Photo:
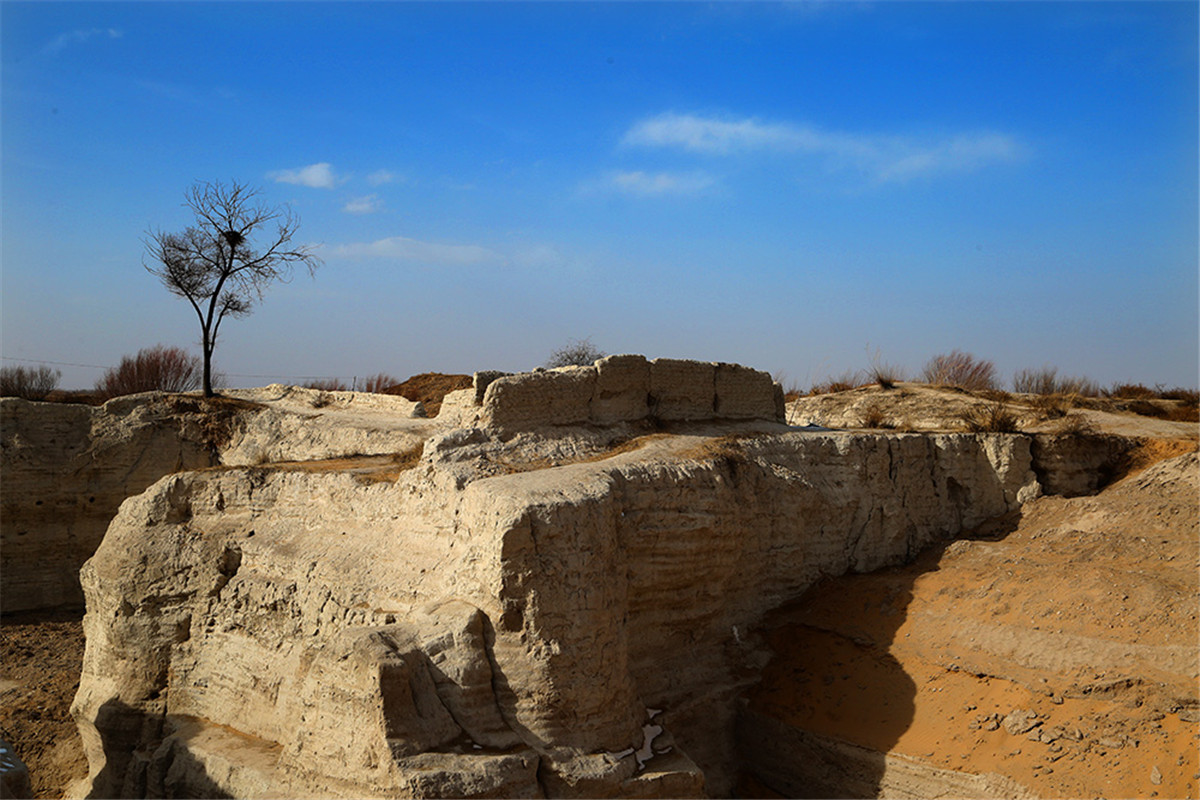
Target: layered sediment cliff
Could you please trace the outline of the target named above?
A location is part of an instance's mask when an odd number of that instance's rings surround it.
[[[809,434],[765,431],[736,438],[689,435],[648,438],[645,446],[598,460],[464,480],[463,463],[494,461],[497,440],[427,447],[423,461],[392,483],[366,483],[350,475],[233,468],[171,476],[125,505],[84,574],[88,649],[75,710],[90,754],[94,794],[148,796],[196,791],[200,774],[226,792],[253,795],[276,791],[345,795],[670,796],[727,793],[732,786],[734,699],[762,659],[747,633],[765,612],[802,593],[818,576],[899,563],[927,545],[1037,494],[1027,441],[1018,437]],[[643,730],[650,724],[665,729],[647,746]]]

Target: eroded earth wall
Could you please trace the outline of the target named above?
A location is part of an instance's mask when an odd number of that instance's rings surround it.
[[[349,454],[390,453],[421,445],[428,423],[416,417],[419,404],[397,397],[346,392],[325,392],[274,385],[263,389],[230,391],[229,396],[206,400],[196,396],[146,393],[113,399],[99,407],[28,401],[16,398],[0,398],[0,573],[0,610],[6,613],[39,609],[82,608],[84,600],[78,570],[95,551],[121,503],[168,474],[220,464],[242,464],[337,457]]]
[[[1009,510],[1039,493],[1026,438],[1015,436],[789,433],[720,438],[671,436],[605,459],[472,479],[461,471],[471,436],[445,440],[394,483],[366,483],[351,475],[241,468],[172,475],[124,504],[82,577],[88,599],[87,650],[75,711],[88,753],[93,796],[175,796],[182,794],[381,796],[724,796],[732,790],[734,699],[763,656],[747,633],[766,612],[799,595],[821,575],[870,570],[903,561],[930,543]]]
[[[452,407],[467,417],[461,421],[508,431],[527,430],[553,425],[608,425],[652,419],[659,421],[743,420],[754,419],[783,422],[786,414],[783,390],[768,373],[736,364],[673,359],[648,359],[639,355],[615,355],[600,359],[590,366],[577,366],[509,375],[493,372],[476,374],[474,390],[461,390],[452,401]]]
[[[36,403],[16,398],[0,398],[0,575],[0,609],[7,612],[65,607],[82,607],[84,600],[78,577],[80,567],[95,550],[122,501],[142,491],[165,474],[182,469],[193,469],[214,464],[215,456],[201,428],[176,414],[164,401],[143,402],[143,397],[112,400],[102,408],[79,405]]]

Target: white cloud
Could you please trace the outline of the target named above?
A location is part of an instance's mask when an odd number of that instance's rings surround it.
[[[1013,138],[999,134],[981,134],[972,136],[958,136],[944,142],[916,149],[909,153],[893,159],[881,168],[879,176],[882,181],[901,180],[920,175],[944,172],[964,172],[973,171],[992,163],[1017,160],[1022,154],[1022,149]]]
[[[446,266],[501,265],[509,262],[504,256],[488,248],[477,245],[445,244],[426,242],[397,236],[366,243],[353,243],[336,246],[330,249],[330,255],[338,257],[408,261],[434,265]]]
[[[717,155],[757,151],[825,157],[830,167],[852,166],[874,176],[879,182],[898,181],[940,173],[973,171],[991,164],[1017,160],[1024,150],[1012,136],[993,132],[955,135],[940,139],[918,139],[910,137],[823,131],[811,126],[782,122],[764,122],[756,118],[732,118],[668,112],[638,122],[627,131],[622,140],[625,145],[648,147],[674,147],[697,153]]]
[[[686,195],[698,193],[712,186],[715,182],[713,178],[702,172],[679,174],[665,172],[649,173],[642,171],[622,171],[609,174],[604,182],[604,186],[626,193],[645,196],[652,195]]]
[[[380,169],[367,176],[366,181],[373,186],[377,186],[392,182],[398,179],[398,176],[387,170]]]
[[[45,46],[42,52],[48,55],[56,55],[69,46],[75,44],[80,44],[98,36],[106,36],[111,39],[120,38],[124,35],[121,30],[113,28],[92,28],[75,30],[61,34]]]
[[[796,137],[797,132],[788,126],[779,124],[765,124],[755,119],[731,120],[668,112],[636,123],[624,136],[623,143],[632,145],[653,146],[679,146],[695,152],[724,153],[734,149],[788,146]]]
[[[315,188],[333,189],[340,180],[334,173],[330,163],[322,162],[295,169],[279,170],[268,173],[267,177],[277,182],[300,185]]]
[[[382,206],[382,202],[377,195],[372,194],[365,196],[351,199],[343,207],[344,212],[355,214],[367,214],[374,213],[380,210]]]

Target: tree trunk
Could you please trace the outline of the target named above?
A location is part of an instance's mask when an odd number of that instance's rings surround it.
[[[203,332],[202,342],[203,364],[203,397],[210,398],[214,396],[212,385],[211,372],[211,359],[212,347],[210,344],[210,338],[208,330],[206,328]]]

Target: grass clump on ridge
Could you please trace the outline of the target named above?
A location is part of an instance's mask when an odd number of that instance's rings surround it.
[[[938,386],[953,386],[969,391],[977,391],[994,390],[999,388],[996,369],[993,362],[977,358],[971,354],[953,349],[950,353],[936,355],[927,362],[922,372],[922,378],[928,384]]]

